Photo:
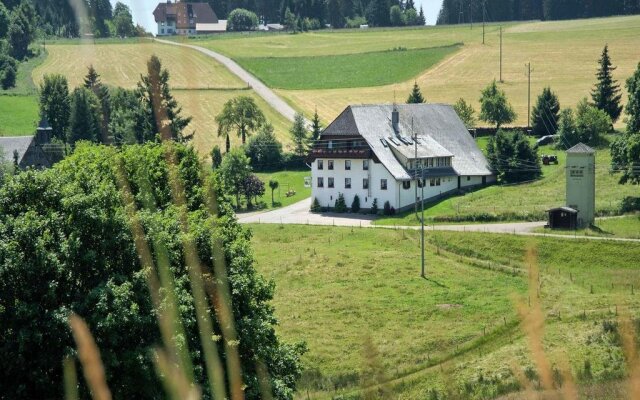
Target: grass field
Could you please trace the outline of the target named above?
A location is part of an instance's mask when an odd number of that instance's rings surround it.
[[[562,107],[574,107],[581,98],[588,96],[594,84],[597,61],[604,45],[608,43],[613,63],[618,67],[613,76],[622,83],[632,74],[640,60],[635,48],[640,39],[640,16],[580,21],[536,22],[512,26],[504,30],[503,87],[518,116],[515,124],[527,125],[527,78],[525,74],[525,63],[531,62],[533,70],[531,84],[532,102],[545,86],[550,86],[559,96]],[[423,42],[445,45],[461,41],[465,43],[462,49],[422,74],[417,80],[428,102],[441,103],[452,103],[463,97],[478,110],[481,89],[494,79],[499,79],[499,37],[496,26],[487,29],[486,44],[482,46],[480,29],[443,28],[408,31],[399,30],[388,34],[399,45],[411,48],[416,42],[416,36],[421,37]],[[355,89],[299,90],[279,90],[277,92],[310,116],[316,108],[324,122],[332,121],[348,104],[391,103],[394,99],[394,93],[401,99],[408,95],[413,83],[413,79],[390,85]],[[247,43],[235,53],[235,57],[244,57],[251,42],[257,45],[266,39],[246,39]],[[317,50],[318,55],[326,55],[327,49],[317,46],[307,49],[307,56]],[[211,42],[211,47],[227,45],[227,41]],[[338,44],[340,33],[332,33],[334,39]],[[371,35],[371,41],[382,40],[376,35]],[[291,44],[304,44],[301,38]],[[286,49],[285,54],[296,53],[291,49]],[[622,117],[615,126],[623,126]],[[341,46],[336,45],[340,52],[344,51]],[[626,104],[626,91],[622,99]]]
[[[247,86],[220,64],[200,53],[179,47],[147,42],[131,44],[69,45],[48,45],[49,56],[44,63],[33,71],[34,82],[40,82],[45,74],[58,73],[65,74],[72,88],[82,84],[88,66],[92,64],[101,75],[102,81],[107,84],[129,88],[133,88],[140,79],[141,74],[146,74],[147,69],[146,64],[151,55],[157,55],[171,74],[170,82],[173,88],[240,88]]]
[[[67,77],[72,87],[80,85],[86,73],[87,66],[92,64],[100,74],[103,82],[110,85],[133,88],[139,80],[141,74],[146,74],[146,61],[154,54],[158,55],[170,74],[170,85],[174,89],[173,94],[183,108],[183,115],[193,116],[193,121],[184,131],[189,133],[195,131],[194,144],[201,154],[207,155],[215,144],[224,146],[224,137],[217,137],[217,125],[214,118],[222,109],[224,103],[234,97],[244,95],[253,97],[270,122],[274,125],[276,135],[286,145],[290,143],[288,131],[291,123],[276,112],[234,75],[214,60],[192,50],[145,41],[144,43],[115,44],[110,42],[95,45],[81,44],[64,44],[48,45],[49,56],[44,63],[33,71],[33,77],[36,82],[40,81],[45,74],[60,73]],[[232,145],[240,145],[239,138],[231,137]]]
[[[452,197],[429,204],[425,209],[426,218],[441,217],[470,216],[482,213],[499,215],[508,213],[512,213],[544,219],[544,212],[548,209],[565,204],[566,183],[564,166],[566,161],[566,154],[562,151],[556,150],[549,146],[544,146],[539,149],[539,154],[554,154],[558,156],[559,165],[542,166],[543,177],[539,180],[533,182],[507,186],[495,185],[462,195]],[[597,150],[596,155],[596,212],[611,213],[617,211],[623,198],[627,196],[639,196],[639,190],[638,185],[618,185],[619,175],[611,174],[609,170],[611,161],[609,149],[605,147]],[[417,225],[418,221],[412,211],[389,217],[384,217],[376,221],[375,224],[386,225]],[[480,146],[486,147],[486,138],[479,138]]]
[[[35,129],[37,125],[39,111],[37,98],[34,96],[18,96],[0,95],[0,136],[22,136],[35,134]]]
[[[538,249],[540,267],[539,291],[546,322],[544,337],[544,348],[555,367],[566,361],[576,377],[587,359],[591,361],[593,381],[612,379],[624,370],[621,350],[602,336],[602,320],[613,320],[616,303],[621,310],[639,305],[637,295],[631,295],[630,285],[640,285],[640,271],[636,268],[640,247],[626,244],[449,232],[428,234],[427,261],[427,279],[420,278],[420,257],[418,232],[406,231],[326,227],[253,225],[253,242],[259,272],[276,282],[275,308],[280,324],[278,331],[287,341],[305,340],[310,348],[304,359],[306,369],[298,398],[356,398],[362,375],[369,376],[372,353],[378,352],[378,380],[393,398],[429,398],[432,388],[442,392],[445,387],[463,391],[461,398],[494,398],[514,388],[513,365],[523,370],[533,364],[524,335],[517,325],[516,303],[527,302],[527,269],[533,260],[524,261],[525,249],[529,245]],[[365,343],[371,341],[374,350],[365,350]]]
[[[276,207],[282,207],[290,205],[309,197],[311,194],[311,188],[304,187],[304,178],[310,175],[310,171],[280,171],[272,173],[257,173],[258,177],[265,183],[265,193],[260,199],[266,206],[266,208],[272,208],[271,197],[271,190],[268,185],[268,182],[273,179],[279,183],[279,188],[274,191],[274,201]],[[290,190],[295,191],[295,195],[288,197],[285,194]]]
[[[534,231],[539,232],[558,234],[563,234],[573,236],[587,236],[610,237],[625,238],[640,239],[640,215],[635,214],[622,217],[596,219],[595,227],[591,228],[576,230],[552,230],[541,228]]]
[[[252,73],[261,78],[269,87],[283,89],[323,89],[380,86],[403,81],[414,78],[460,48],[460,46],[453,45],[426,49],[400,49],[377,52],[342,55],[334,55],[306,57],[275,57],[238,59],[239,63]]]

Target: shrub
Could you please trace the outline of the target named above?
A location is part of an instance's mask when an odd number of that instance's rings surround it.
[[[600,142],[601,135],[608,132],[612,126],[612,120],[606,112],[598,109],[589,104],[585,97],[578,105],[576,111],[576,130],[580,141],[591,146],[597,146]]]
[[[390,216],[395,214],[395,208],[390,205],[389,201],[387,201],[384,203],[383,210],[383,214],[386,216]]]
[[[0,70],[0,85],[3,90],[7,90],[15,86],[16,83],[17,73],[16,69],[12,66],[7,66],[2,73]]]
[[[376,215],[377,215],[379,211],[378,207],[378,203],[377,198],[374,198],[370,212],[371,214]]]
[[[358,195],[356,194],[354,197],[353,202],[352,200],[351,211],[354,213],[358,213],[360,210],[360,200]]]
[[[532,147],[528,140],[522,133],[518,132],[512,134],[499,130],[495,137],[490,138],[487,148],[488,159],[491,166],[496,172],[500,181],[509,183],[520,182],[536,179],[541,175],[540,161],[537,153],[537,149]]]
[[[228,24],[227,29],[231,31],[245,31],[254,30],[258,25],[258,19],[257,15],[253,12],[242,8],[237,8],[230,12],[228,19]]]
[[[344,196],[341,192],[335,202],[334,211],[338,213],[343,213],[347,212],[347,208]]]
[[[310,210],[312,212],[319,212],[323,209],[322,208],[319,203],[318,199],[314,197]]]
[[[282,162],[282,145],[275,136],[272,124],[265,124],[256,135],[250,138],[244,150],[249,158],[254,171],[271,171],[280,169]]]
[[[631,212],[640,211],[640,197],[636,197],[628,196],[622,200],[621,208],[621,212],[623,213],[627,213]]]
[[[362,25],[366,25],[368,23],[367,22],[366,18],[360,16],[356,16],[353,18],[346,18],[346,22],[345,27],[348,28],[358,28]]]

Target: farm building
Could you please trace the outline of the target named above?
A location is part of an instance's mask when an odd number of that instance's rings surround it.
[[[348,206],[357,194],[362,208],[371,208],[375,199],[380,208],[387,202],[397,210],[408,209],[421,199],[423,191],[425,201],[462,189],[485,185],[496,180],[484,155],[452,107],[441,104],[404,104],[400,105],[354,105],[346,108],[322,133],[310,152],[309,160],[312,164],[312,194],[319,202],[322,207],[333,207],[339,194],[343,195]]]
[[[2,154],[4,162],[13,162],[17,164],[19,168],[24,169],[28,167],[43,168],[51,167],[54,163],[60,159],[56,154],[62,152],[57,152],[51,151],[51,146],[50,142],[52,129],[46,119],[43,119],[38,126],[35,136],[5,137],[0,137],[0,154]]]
[[[208,3],[190,3],[180,1],[173,3],[169,0],[165,3],[160,3],[153,12],[154,18],[157,25],[157,36],[176,35],[188,35],[204,33],[214,33],[226,31],[227,24],[227,20],[219,20],[212,8]]]

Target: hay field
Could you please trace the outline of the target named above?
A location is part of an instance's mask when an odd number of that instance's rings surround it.
[[[37,84],[41,82],[43,75],[53,73],[60,73],[66,76],[71,87],[80,85],[87,71],[87,67],[92,64],[100,74],[104,83],[129,88],[133,88],[139,80],[141,74],[146,72],[146,62],[154,54],[160,58],[163,64],[171,73],[171,86],[179,88],[239,88],[245,86],[238,78],[217,62],[197,52],[177,47],[153,43],[139,43],[137,44],[105,44],[93,45],[87,44],[51,45],[47,47],[49,56],[43,63],[34,70],[33,75],[34,80]]]
[[[115,44],[109,43],[94,45],[74,44],[52,45],[47,47],[49,55],[45,62],[34,70],[33,78],[36,83],[41,82],[43,74],[60,73],[67,77],[71,87],[80,85],[86,73],[87,66],[93,64],[105,84],[129,88],[134,88],[141,75],[146,73],[146,61],[154,54],[159,55],[164,67],[170,71],[170,84],[179,103],[183,108],[183,115],[193,116],[193,121],[184,131],[189,133],[195,130],[194,144],[201,154],[207,154],[216,143],[224,147],[224,138],[217,137],[217,125],[214,118],[222,109],[224,102],[236,96],[247,95],[254,97],[269,121],[274,125],[277,137],[286,144],[290,142],[288,132],[290,123],[276,112],[234,75],[216,61],[193,50],[155,43],[139,43]],[[232,137],[231,141],[233,146],[241,144],[238,138]]]
[[[504,82],[501,86],[506,92],[518,115],[517,125],[527,124],[527,78],[525,74],[525,63],[531,62],[533,70],[531,87],[532,103],[545,86],[549,86],[558,93],[562,107],[574,107],[580,99],[589,95],[594,84],[597,61],[604,46],[608,42],[613,63],[618,67],[613,76],[622,84],[632,73],[640,61],[637,45],[640,41],[640,17],[634,16],[584,21],[540,22],[516,25],[506,29],[503,38],[503,76]],[[496,27],[490,27],[487,33],[485,46],[481,42],[481,30],[474,28],[475,38],[467,41],[462,49],[423,74],[417,80],[429,102],[452,103],[461,97],[471,102],[478,111],[480,90],[494,79],[499,79],[499,35]],[[316,107],[324,122],[332,121],[348,104],[389,103],[394,100],[394,92],[399,100],[405,100],[414,81],[410,81],[378,87],[318,90],[278,90],[279,94],[310,116]],[[426,28],[423,34],[426,40],[431,31]],[[615,126],[623,127],[622,118]],[[454,33],[461,28],[451,28]],[[626,91],[623,96],[626,104]]]

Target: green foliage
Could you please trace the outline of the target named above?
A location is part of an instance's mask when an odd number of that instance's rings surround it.
[[[388,26],[390,25],[390,10],[391,4],[389,0],[370,0],[365,12],[365,16],[370,25],[375,27]]]
[[[394,26],[402,26],[406,24],[406,20],[405,19],[401,8],[397,5],[393,5],[390,9],[389,14],[390,12],[390,16],[389,20],[391,25]]]
[[[559,118],[558,132],[559,138],[557,142],[557,147],[566,150],[580,142],[580,137],[578,134],[574,114],[572,109],[566,108],[561,111]]]
[[[252,167],[256,171],[266,171],[280,169],[282,161],[282,145],[277,139],[274,133],[274,128],[269,122],[261,127],[259,132],[254,136],[250,138],[248,143],[245,147],[246,154],[250,158]]]
[[[271,190],[271,201],[272,207],[275,203],[274,198],[274,191],[279,187],[279,183],[277,180],[271,179],[270,179],[268,183],[269,187]]]
[[[17,70],[15,66],[8,63],[2,68],[0,68],[0,86],[3,90],[7,90],[15,86],[17,77]],[[2,62],[0,59],[0,63]]]
[[[214,170],[219,168],[222,162],[223,158],[220,147],[216,144],[211,151],[211,155],[212,167]]]
[[[66,78],[61,75],[55,74],[53,75],[45,75],[42,83],[40,87],[40,114],[47,118],[52,128],[52,136],[62,141],[66,140],[66,132],[68,127],[71,110],[68,83]]]
[[[315,212],[315,213],[323,211],[322,210],[322,208],[317,198],[315,197],[314,196],[313,201],[310,210],[311,212]]]
[[[612,66],[608,51],[608,45],[605,45],[601,57],[599,61],[600,67],[596,75],[598,81],[591,94],[592,99],[595,107],[607,113],[607,114],[613,122],[617,121],[621,113],[623,108],[620,102],[622,96],[620,86],[612,77],[612,73],[617,68]]]
[[[625,110],[628,116],[626,121],[627,125],[627,131],[630,132],[640,133],[640,62],[638,65],[633,75],[627,79],[626,85],[628,92],[628,102]]]
[[[238,136],[242,138],[242,144],[246,144],[246,138],[253,132],[265,124],[266,120],[264,115],[251,96],[239,96],[228,101],[224,104],[223,109],[216,117],[216,121],[218,125],[218,136],[226,135],[228,139],[230,131],[235,130]],[[230,150],[227,147],[227,152]]]
[[[227,29],[230,31],[247,31],[256,29],[258,25],[258,18],[255,13],[246,9],[238,8],[230,12],[228,16],[228,24]]]
[[[602,135],[610,131],[612,126],[612,122],[608,114],[604,111],[590,105],[585,97],[578,105],[576,109],[576,130],[579,141],[592,146],[596,146],[600,144]]]
[[[156,140],[156,135],[160,134],[163,139],[169,139],[180,142],[184,142],[190,140],[193,135],[184,135],[182,132],[191,121],[191,117],[185,117],[181,116],[182,109],[171,93],[169,82],[170,76],[168,70],[163,68],[160,60],[157,56],[153,55],[147,63],[147,75],[141,77],[141,81],[137,84],[137,95],[141,103],[143,120],[141,125],[142,131],[138,133],[143,142]],[[165,125],[168,119],[168,127],[161,131],[161,127]]]
[[[471,104],[467,103],[462,97],[452,106],[464,124],[467,129],[470,129],[474,127],[476,123],[475,112]]]
[[[552,92],[550,87],[546,87],[540,95],[538,96],[537,101],[533,108],[531,116],[531,124],[533,135],[537,136],[554,135],[557,133],[558,129],[560,106],[557,95],[553,92]]]
[[[339,213],[346,213],[348,210],[344,196],[342,193],[340,193],[335,201],[334,210],[334,212]]]
[[[254,198],[257,202],[257,197],[264,195],[265,191],[265,184],[259,179],[257,175],[253,174],[249,174],[242,183],[241,193],[245,196],[247,203],[247,208],[250,209],[254,206],[253,205],[252,201]]]
[[[144,124],[146,120],[144,113],[139,101],[137,91],[133,90],[119,88],[111,89],[109,111],[110,109],[110,117],[107,128],[111,142],[117,145],[141,143],[144,142]]]
[[[73,92],[71,98],[71,107],[69,124],[69,128],[67,136],[67,141],[73,145],[80,140],[85,140],[97,143],[100,136],[100,128],[101,114],[99,98],[90,90],[84,87],[78,87]]]
[[[509,133],[499,130],[494,137],[491,137],[487,146],[487,158],[499,181],[507,183],[511,183],[527,181],[536,179],[542,176],[540,162],[537,151],[529,142],[521,132]]]
[[[121,148],[79,145],[74,154],[47,171],[27,171],[9,179],[0,189],[0,304],[13,306],[0,308],[0,361],[4,367],[0,373],[4,395],[11,398],[62,398],[62,358],[75,353],[75,346],[66,321],[72,311],[86,319],[99,347],[108,383],[115,398],[164,399],[151,354],[161,341],[155,310],[151,301],[145,277],[156,272],[143,269],[135,246],[128,215],[116,182],[117,165],[122,165],[122,170],[130,182],[139,220],[147,236],[155,261],[163,259],[174,278],[175,295],[185,333],[182,343],[193,364],[196,382],[206,388],[205,368],[185,259],[178,207],[172,203],[166,155],[169,145],[149,144]],[[302,347],[282,344],[275,335],[272,299],[274,286],[256,273],[249,244],[251,234],[238,225],[227,202],[220,196],[220,219],[205,214],[200,164],[194,151],[181,145],[174,147],[179,175],[184,181],[189,235],[197,245],[197,254],[206,266],[213,258],[211,243],[213,237],[221,239],[233,310],[246,399],[260,398],[255,364],[258,359],[265,364],[275,399],[290,399],[300,373],[299,358]],[[221,335],[220,325],[214,321],[213,334]],[[207,310],[211,319],[217,321],[213,307]],[[81,397],[91,397],[83,384]],[[224,360],[224,345],[218,348]]]
[[[236,197],[236,204],[237,208],[240,208],[240,198],[243,188],[243,184],[251,172],[250,161],[242,148],[236,148],[225,154],[219,169],[220,175],[227,191]]]
[[[118,37],[123,38],[128,37],[132,37],[137,35],[136,28],[134,25],[131,10],[129,7],[121,2],[117,2],[114,8],[113,15],[113,24],[115,29],[115,33]]]
[[[370,212],[371,214],[376,215],[377,215],[379,211],[378,206],[378,202],[377,198],[374,198],[373,201],[372,206]]]
[[[360,199],[358,195],[356,194],[354,197],[354,198],[351,205],[351,211],[354,213],[358,213],[360,210]]]
[[[616,138],[611,145],[611,153],[612,163],[611,167],[613,171],[622,172],[620,180],[620,184],[631,183],[636,184],[640,183],[640,133],[627,133]]]
[[[29,54],[28,45],[34,40],[36,31],[37,16],[31,2],[27,1],[23,1],[12,13],[7,36],[12,57],[18,60],[24,60]]]
[[[295,14],[291,11],[289,7],[287,7],[284,14],[284,19],[283,24],[289,32],[294,32],[294,33],[298,30],[298,26],[297,21]]]
[[[346,18],[345,21],[345,28],[355,29],[360,27],[362,25],[367,25],[367,21],[365,17],[358,16],[354,16],[354,18]]]
[[[396,215],[395,214],[395,208],[390,205],[389,201],[385,201],[384,205],[383,206],[383,215],[388,216]]]
[[[296,113],[293,124],[290,130],[290,134],[294,145],[294,152],[297,156],[301,157],[306,155],[310,145],[310,141],[309,134],[305,125],[305,121],[304,116],[300,113]]]
[[[312,120],[311,135],[311,141],[315,141],[319,139],[322,132],[322,128],[317,110],[317,108],[314,113],[314,116]]]
[[[99,107],[100,111],[99,116],[99,134],[96,138],[103,143],[109,143],[109,124],[111,117],[111,109],[110,92],[107,86],[101,83],[100,76],[91,64],[88,68],[88,72],[84,80],[84,87],[91,90],[95,95],[99,102]]]
[[[480,98],[481,108],[480,119],[489,123],[495,124],[497,129],[499,129],[501,125],[513,122],[516,118],[516,114],[512,107],[508,102],[504,91],[499,89],[495,80],[483,90]]]
[[[0,39],[4,39],[8,33],[8,29],[10,21],[10,16],[9,11],[1,1],[0,4]]]
[[[417,86],[417,82],[414,81],[414,85],[410,94],[406,102],[409,104],[416,104],[425,103],[425,100],[418,85]]]

